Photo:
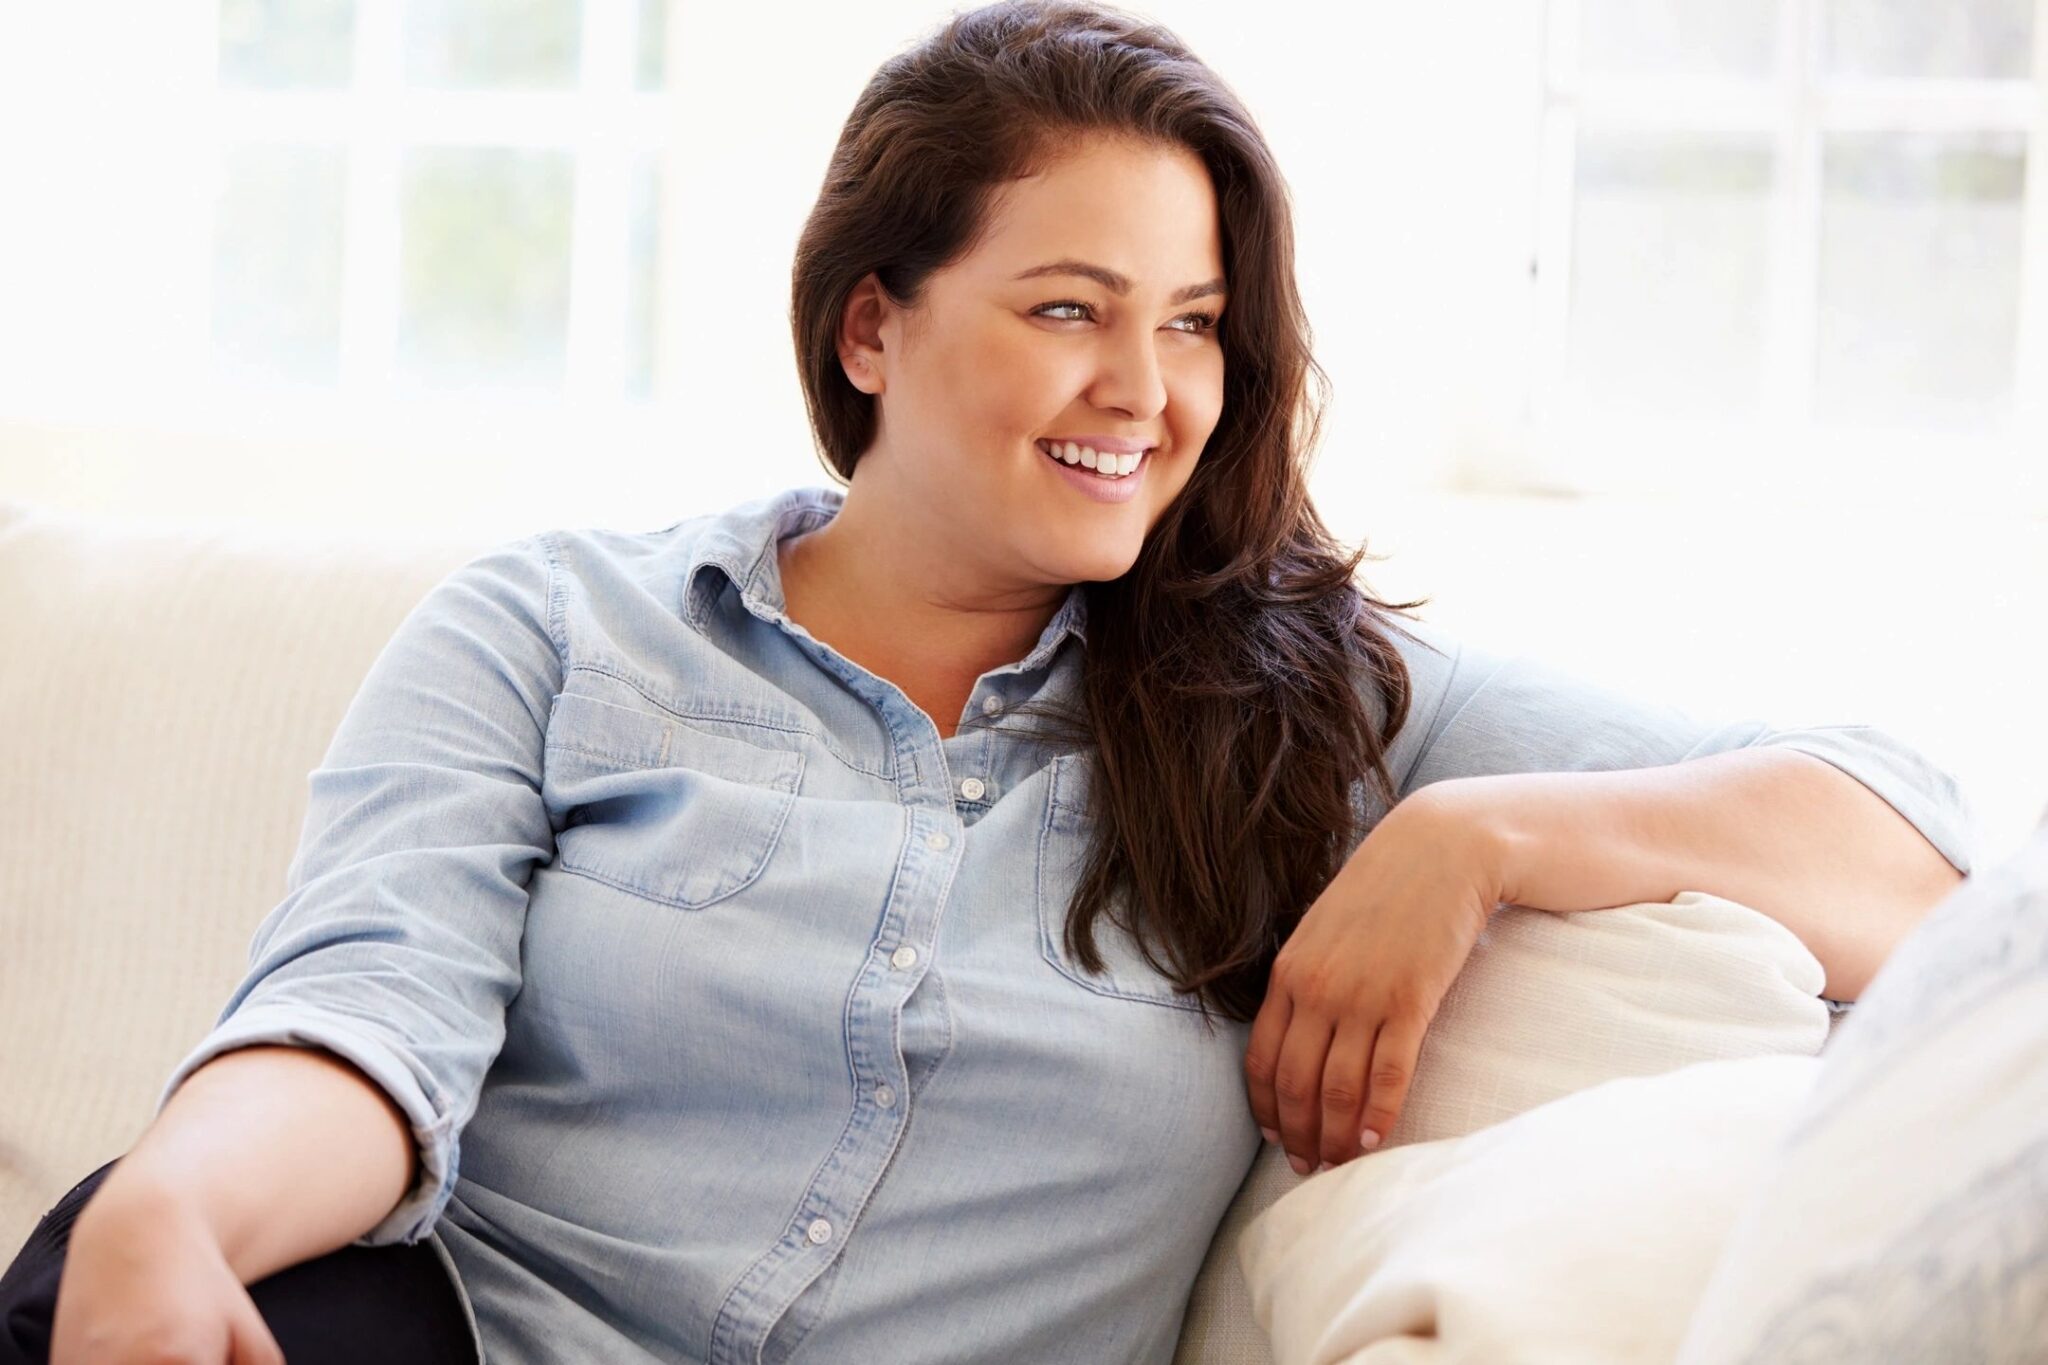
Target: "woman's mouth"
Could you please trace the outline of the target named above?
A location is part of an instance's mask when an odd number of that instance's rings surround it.
[[[1040,439],[1036,443],[1041,452],[1069,467],[1094,473],[1096,477],[1108,480],[1130,477],[1150,452],[1149,448],[1143,452],[1123,455],[1098,451],[1070,442],[1056,442]]]
[[[1067,443],[1057,443],[1041,440],[1035,443],[1058,477],[1069,486],[1098,502],[1123,503],[1135,497],[1149,466],[1152,449],[1126,456],[1096,452]],[[1106,472],[1104,466],[1118,471],[1129,465],[1129,472]],[[1087,466],[1092,458],[1098,466],[1092,469]]]

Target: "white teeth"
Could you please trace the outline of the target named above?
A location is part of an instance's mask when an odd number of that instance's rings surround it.
[[[1143,458],[1143,451],[1120,455],[1096,451],[1073,442],[1047,442],[1041,446],[1047,453],[1069,465],[1078,465],[1097,472],[1100,477],[1119,478],[1133,473]]]

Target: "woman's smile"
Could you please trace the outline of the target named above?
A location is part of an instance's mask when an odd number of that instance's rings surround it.
[[[1037,441],[1036,446],[1058,477],[1078,491],[1098,501],[1108,503],[1125,503],[1136,496],[1151,460],[1152,448],[1134,455],[1118,456],[1105,454],[1098,457],[1094,451],[1081,449],[1071,442],[1060,444],[1057,454],[1051,442]],[[1130,473],[1106,473],[1102,470],[1112,464],[1119,468],[1130,465]],[[1088,467],[1090,460],[1100,460],[1097,468]]]

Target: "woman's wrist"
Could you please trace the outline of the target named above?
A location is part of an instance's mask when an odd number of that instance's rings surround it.
[[[1460,868],[1494,890],[1496,903],[1516,903],[1514,872],[1518,839],[1511,821],[1503,819],[1501,805],[1494,800],[1486,776],[1447,779],[1419,788],[1395,805],[1381,823],[1399,821],[1403,825],[1427,825],[1428,833],[1422,836],[1430,848],[1451,848]]]
[[[69,1239],[74,1246],[111,1238],[127,1243],[140,1235],[159,1235],[172,1230],[181,1241],[198,1234],[220,1247],[222,1239],[199,1201],[147,1167],[124,1158],[116,1164],[79,1213]]]

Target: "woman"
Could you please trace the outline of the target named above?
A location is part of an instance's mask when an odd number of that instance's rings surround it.
[[[214,1030],[171,1076],[159,1118],[80,1215],[55,1316],[56,1359],[93,1359],[87,1340],[138,1341],[153,1311],[198,1359],[265,1359],[334,1325],[411,1343],[380,1297],[337,1286],[309,1321],[260,1311],[267,1274],[433,1248],[493,1361],[1165,1361],[1197,1267],[1266,1130],[1303,1170],[1356,1157],[1392,1127],[1426,1022],[1498,903],[1580,910],[1705,888],[1788,918],[1841,899],[1856,923],[1803,924],[1843,999],[1896,934],[1967,868],[1957,795],[1945,776],[1875,730],[1704,726],[1528,665],[1487,658],[1363,595],[1304,492],[1316,414],[1284,185],[1247,111],[1171,34],[1101,8],[1002,4],[963,15],[878,71],[848,120],[796,255],[792,320],[810,417],[840,489],[799,489],[651,532],[550,531],[459,568],[418,606],[374,665],[318,770],[288,896],[258,930],[250,971]]]

